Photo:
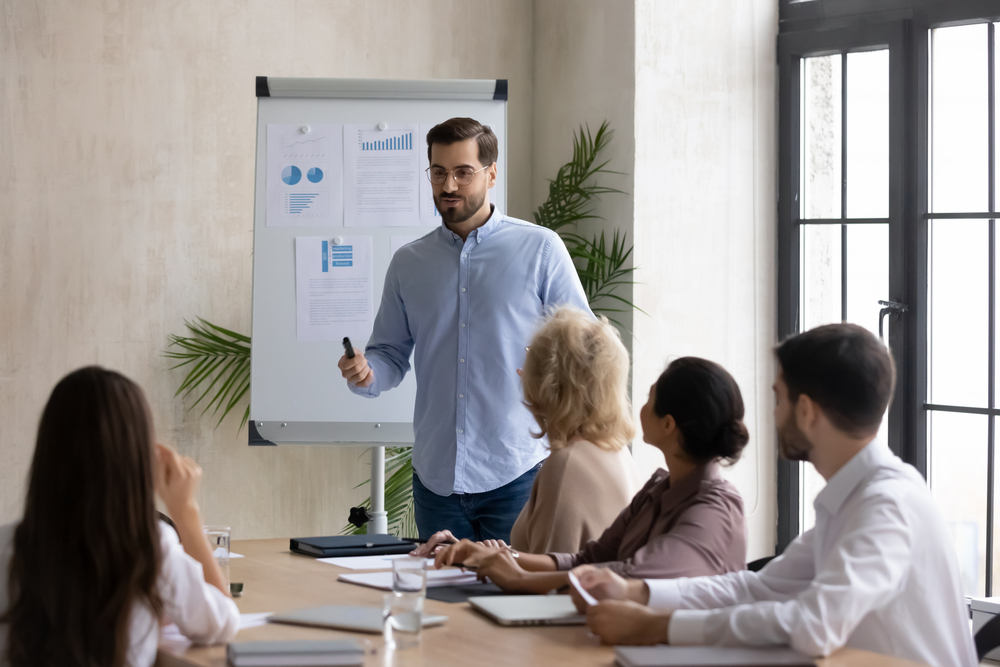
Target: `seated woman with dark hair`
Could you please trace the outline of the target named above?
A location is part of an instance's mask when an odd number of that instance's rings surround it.
[[[437,553],[437,567],[460,563],[477,568],[478,574],[508,591],[542,593],[567,585],[569,570],[581,564],[599,564],[627,578],[673,578],[725,573],[745,569],[746,533],[741,497],[735,487],[720,476],[720,463],[734,464],[750,438],[743,423],[744,407],[740,389],[730,374],[714,362],[687,356],[672,362],[650,389],[648,400],[640,412],[644,440],[663,452],[669,472],[659,469],[603,534],[575,553],[526,553],[507,548],[498,549],[464,540]]]
[[[239,612],[228,593],[224,576],[205,537],[195,496],[202,472],[195,462],[155,442],[152,418],[142,390],[123,375],[97,367],[86,367],[63,378],[54,389],[41,417],[30,473],[23,517],[19,523],[0,527],[0,665],[11,667],[99,666],[104,667],[151,667],[156,660],[160,624],[175,622],[186,637],[200,643],[226,642],[239,630]],[[159,495],[175,524],[177,533],[158,518],[154,496]]]

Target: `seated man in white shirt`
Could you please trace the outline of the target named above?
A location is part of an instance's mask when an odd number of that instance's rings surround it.
[[[895,384],[895,371],[889,351],[868,331],[851,323],[822,326],[786,340],[776,348],[779,371],[774,385],[779,452],[783,458],[811,462],[828,483],[815,500],[816,526],[795,539],[782,554],[757,573],[746,571],[714,576],[669,580],[625,580],[610,571],[583,566],[575,571],[583,586],[602,602],[586,609],[588,626],[607,643],[744,646],[785,644],[811,656],[824,656],[846,646],[943,667],[973,666],[977,661],[950,535],[922,477],[875,438]],[[574,599],[582,612],[586,604],[574,590]]]

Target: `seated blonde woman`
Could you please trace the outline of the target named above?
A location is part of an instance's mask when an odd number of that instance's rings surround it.
[[[524,403],[539,425],[539,431],[531,434],[537,438],[547,437],[550,454],[535,479],[529,499],[511,530],[511,547],[530,552],[576,552],[588,542],[600,536],[642,485],[627,446],[635,434],[627,388],[629,365],[628,355],[616,330],[604,318],[596,319],[572,307],[562,307],[551,314],[530,342],[521,374]],[[439,544],[455,541],[449,531],[440,531],[416,553],[429,556]],[[487,546],[500,546],[491,540]]]
[[[463,540],[436,554],[437,567],[458,563],[477,568],[480,578],[487,578],[507,591],[542,593],[568,585],[568,570],[583,564],[597,564],[627,578],[662,579],[719,574],[745,569],[746,533],[741,497],[735,487],[720,476],[720,462],[736,462],[750,437],[743,423],[744,405],[736,380],[717,363],[689,356],[672,362],[650,389],[649,399],[640,412],[644,440],[661,450],[670,471],[658,470],[601,535],[576,551],[528,553],[515,549],[492,547]]]
[[[524,403],[540,427],[534,438],[548,437],[550,454],[536,478],[529,499],[511,530],[511,547],[529,552],[576,551],[602,534],[642,484],[627,446],[635,433],[627,390],[629,358],[616,330],[603,318],[596,320],[578,310],[566,307],[555,311],[531,341],[521,375]]]

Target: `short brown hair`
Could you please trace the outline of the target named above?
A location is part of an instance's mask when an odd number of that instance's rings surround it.
[[[431,148],[433,144],[449,145],[473,138],[477,138],[478,150],[478,158],[482,166],[489,166],[496,162],[498,155],[498,139],[489,126],[482,125],[476,120],[469,118],[452,118],[433,127],[428,133],[426,138],[428,147],[428,160],[431,161]]]
[[[635,434],[628,394],[629,358],[616,329],[603,317],[597,319],[571,306],[564,306],[552,312],[532,339],[525,359],[522,378],[524,404],[540,426],[540,432],[531,434],[538,438],[548,436],[550,450],[566,447],[574,438],[582,438],[605,450],[616,451],[627,445]]]
[[[820,326],[786,339],[775,350],[791,402],[795,402],[801,394],[805,394],[821,408],[836,428],[857,438],[876,432],[894,392],[895,369],[892,357],[885,345],[866,329],[856,324],[840,323]]]

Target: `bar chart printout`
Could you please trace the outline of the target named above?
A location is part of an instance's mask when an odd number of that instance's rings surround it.
[[[423,143],[416,140],[419,126],[415,124],[393,124],[380,126],[357,124],[344,125],[344,226],[411,226],[420,224],[420,197],[419,148]]]
[[[413,146],[413,132],[361,131],[361,151],[397,151],[401,150],[406,151],[412,150]]]
[[[267,124],[267,226],[339,226],[343,219],[342,167],[343,155],[343,130],[340,124],[293,125]]]

